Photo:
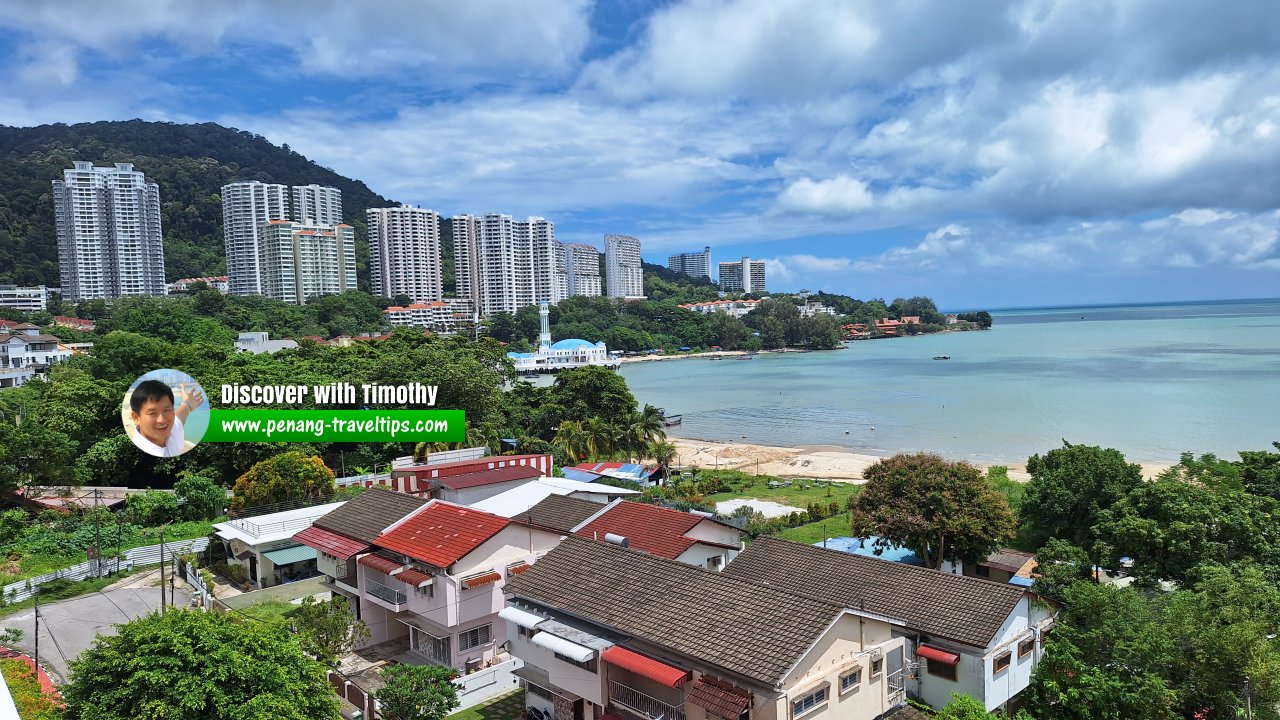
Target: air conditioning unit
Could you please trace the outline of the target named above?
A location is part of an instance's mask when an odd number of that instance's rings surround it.
[[[883,656],[883,649],[879,647],[875,647],[870,652],[870,658],[873,660],[881,659]]]
[[[351,720],[364,720],[364,715],[362,711],[357,710],[352,712],[350,716]]]

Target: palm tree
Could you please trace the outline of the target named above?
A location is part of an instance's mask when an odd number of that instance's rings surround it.
[[[569,465],[575,465],[588,455],[587,436],[580,421],[574,421],[564,420],[559,426],[556,434],[552,441],[553,446],[558,447]]]
[[[470,447],[484,446],[494,455],[501,454],[501,434],[499,430],[493,423],[487,422],[467,427],[467,442]]]
[[[646,403],[639,414],[635,416],[636,433],[641,442],[641,447],[646,447],[656,442],[665,440],[666,436],[663,413],[658,409]]]
[[[450,444],[442,442],[420,442],[415,444],[413,455],[416,461],[422,460],[432,453],[448,450]]]
[[[586,435],[585,444],[588,451],[588,455],[594,458],[605,457],[611,457],[614,449],[614,428],[603,419],[599,417],[591,417],[583,422],[583,431]]]
[[[658,463],[664,483],[669,479],[669,470],[672,463],[677,457],[677,448],[672,444],[664,441],[660,441],[651,445],[647,453]]]

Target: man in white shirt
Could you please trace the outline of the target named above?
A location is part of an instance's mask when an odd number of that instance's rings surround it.
[[[131,416],[136,429],[130,440],[141,450],[156,457],[176,457],[195,445],[185,441],[183,423],[192,411],[203,402],[203,395],[198,389],[191,393],[180,407],[175,410],[173,390],[160,380],[145,380],[135,388],[130,398]]]

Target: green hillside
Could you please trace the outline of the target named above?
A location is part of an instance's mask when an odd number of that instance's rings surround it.
[[[220,187],[232,181],[251,180],[292,185],[322,184],[342,190],[345,221],[356,228],[359,277],[366,283],[367,248],[364,209],[394,204],[359,181],[341,176],[284,146],[274,145],[261,136],[212,123],[180,124],[134,120],[20,128],[0,126],[0,283],[59,285],[51,183],[78,159],[101,165],[130,162],[160,186],[167,279],[225,274]]]

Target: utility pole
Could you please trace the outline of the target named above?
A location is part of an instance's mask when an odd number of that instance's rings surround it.
[[[39,656],[39,594],[39,587],[35,588],[35,617],[34,621],[35,625],[34,642],[34,659],[36,666],[35,670],[38,678]]]
[[[170,555],[172,566],[169,580],[170,592],[170,596],[169,600],[170,606],[176,606],[175,585],[176,576],[178,572],[176,563],[177,559],[175,554],[171,553]]]
[[[1244,680],[1244,687],[1246,707],[1246,720],[1253,720],[1252,701],[1253,690],[1250,677],[1245,675]]]
[[[95,572],[95,578],[101,578],[101,541],[100,528],[99,501],[101,494],[100,488],[94,487],[94,516],[95,538],[94,566]]]
[[[163,524],[160,528],[160,584],[161,614],[165,614],[165,595],[164,582],[165,578],[164,563],[164,528]]]

